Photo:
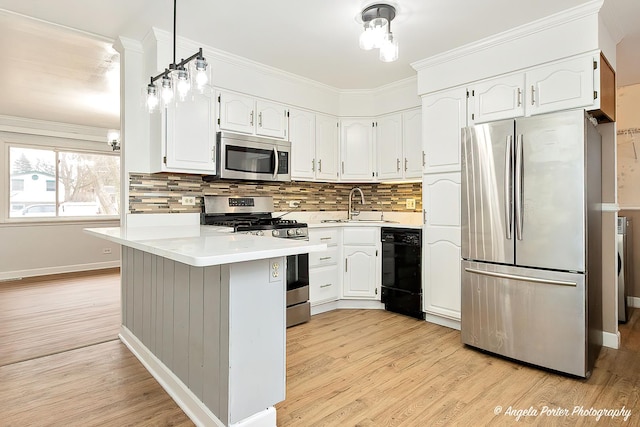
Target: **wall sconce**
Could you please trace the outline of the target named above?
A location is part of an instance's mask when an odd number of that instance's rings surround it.
[[[115,130],[110,130],[107,134],[107,144],[111,147],[113,151],[119,151],[121,147],[120,144],[120,136],[119,131]]]

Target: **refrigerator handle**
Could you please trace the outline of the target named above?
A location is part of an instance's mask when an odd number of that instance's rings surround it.
[[[515,211],[516,233],[516,237],[518,240],[522,240],[523,228],[523,181],[523,135],[521,134],[517,136],[516,143],[515,172]]]
[[[506,225],[506,239],[511,241],[512,237],[513,222],[512,195],[513,163],[513,135],[508,135],[506,145],[507,143],[505,158],[504,190],[504,202]]]

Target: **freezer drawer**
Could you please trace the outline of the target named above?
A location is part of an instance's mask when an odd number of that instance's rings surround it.
[[[578,376],[587,377],[590,372],[587,337],[587,314],[585,276],[580,274],[547,271],[462,261],[462,290],[461,335],[463,343],[517,360]]]

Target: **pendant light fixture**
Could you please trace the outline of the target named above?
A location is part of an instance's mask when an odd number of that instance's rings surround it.
[[[176,12],[177,0],[174,0],[173,27],[173,61],[164,71],[157,75],[150,78],[150,82],[147,87],[147,98],[146,103],[147,109],[151,112],[155,110],[159,103],[157,81],[161,79],[161,98],[164,105],[168,104],[176,98],[175,91],[178,93],[178,97],[181,101],[185,100],[191,88],[191,78],[194,74],[196,86],[199,91],[203,90],[209,79],[207,72],[207,64],[206,60],[203,56],[201,47],[197,52],[186,59],[182,59],[179,63],[176,63]]]
[[[384,62],[391,62],[398,59],[398,43],[391,31],[391,22],[396,16],[396,8],[387,4],[374,4],[365,8],[361,13],[360,17],[364,28],[360,36],[359,43],[361,49],[368,50],[375,48],[379,48],[379,58]]]

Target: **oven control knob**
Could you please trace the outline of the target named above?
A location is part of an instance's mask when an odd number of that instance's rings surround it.
[[[304,234],[302,229],[296,229],[296,235],[302,235]]]
[[[272,230],[272,236],[275,237],[279,237],[279,231],[277,230]]]
[[[263,236],[264,234],[265,233],[261,230],[257,230],[255,234],[258,236]]]
[[[290,236],[294,236],[295,234],[295,230],[293,229],[288,229],[287,231],[287,235]]]

